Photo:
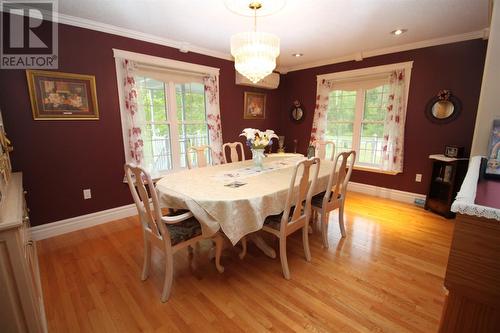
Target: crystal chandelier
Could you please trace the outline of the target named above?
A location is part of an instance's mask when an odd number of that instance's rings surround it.
[[[254,31],[238,33],[231,37],[231,53],[235,60],[235,69],[244,76],[254,83],[257,83],[265,77],[272,73],[276,66],[276,59],[279,55],[280,51],[280,41],[278,37],[270,33],[260,32],[256,32],[257,10],[262,7],[262,3],[254,1],[249,4],[249,8],[254,11]]]

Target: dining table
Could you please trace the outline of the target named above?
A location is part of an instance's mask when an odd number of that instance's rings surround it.
[[[168,174],[157,181],[156,186],[159,199],[162,206],[174,209],[189,209],[200,223],[203,236],[210,237],[221,229],[233,245],[249,234],[251,239],[268,257],[276,258],[276,253],[256,232],[262,228],[266,217],[279,214],[283,212],[294,168],[305,157],[298,154],[270,154],[264,160],[262,168],[255,166],[252,160],[248,160],[237,162],[184,170],[174,173]],[[334,166],[334,162],[327,160],[321,160],[314,195],[325,191],[328,184],[328,180]],[[312,175],[315,169],[311,169]],[[298,178],[296,184],[298,186]]]

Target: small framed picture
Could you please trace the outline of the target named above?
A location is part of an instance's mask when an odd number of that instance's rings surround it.
[[[485,172],[485,177],[488,178],[500,179],[500,119],[498,119],[493,121],[493,126],[489,142],[487,161]]]
[[[37,70],[27,70],[26,72],[31,103],[33,116],[34,120],[95,120],[99,119],[96,90],[95,76],[87,75]]]
[[[266,99],[266,93],[246,92],[244,94],[244,119],[265,119]]]
[[[462,158],[464,153],[464,148],[462,147],[447,145],[445,147],[445,151],[444,155],[447,157],[454,158]]]

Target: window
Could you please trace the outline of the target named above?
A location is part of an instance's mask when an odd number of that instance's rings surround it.
[[[155,179],[165,173],[179,170],[187,166],[186,153],[191,146],[210,146],[210,153],[207,149],[207,160],[216,163],[220,162],[222,155],[222,141],[220,117],[220,109],[218,101],[218,88],[219,68],[212,67],[127,51],[117,49],[113,49],[115,63],[124,149],[125,162],[139,165],[149,171]],[[204,97],[207,91],[209,98]]]
[[[342,89],[330,91],[327,119],[328,122],[326,130],[325,138],[334,142],[336,147],[336,153],[347,151],[354,150],[358,153],[356,165],[375,168],[380,168],[382,163],[382,156],[384,121],[389,91],[389,84],[382,82],[372,88],[366,88],[365,84],[357,82],[353,86],[359,85],[359,88]]]
[[[328,91],[328,104],[326,120],[325,139],[335,142],[336,154],[347,151],[353,150],[357,151],[356,166],[365,169],[396,173],[401,171],[383,169],[384,126],[391,87],[389,83],[389,74],[397,68],[404,68],[407,74],[406,87],[406,96],[408,91],[412,62],[397,64],[329,74],[318,76],[318,80],[328,80],[332,82]],[[331,150],[326,152],[331,155]]]
[[[155,172],[162,173],[186,167],[186,151],[190,146],[209,145],[209,140],[205,103],[204,85],[195,79],[186,78],[185,82],[179,82],[178,74],[173,81],[168,79],[168,75],[162,80],[153,78],[140,72],[136,77],[136,84],[138,88],[139,116],[143,142],[144,166]]]

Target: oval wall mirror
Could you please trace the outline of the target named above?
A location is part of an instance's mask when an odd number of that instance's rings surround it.
[[[426,115],[432,122],[439,123],[447,123],[452,121],[457,118],[461,110],[461,104],[460,100],[453,95],[450,90],[442,90],[434,97],[429,101],[426,107]]]

